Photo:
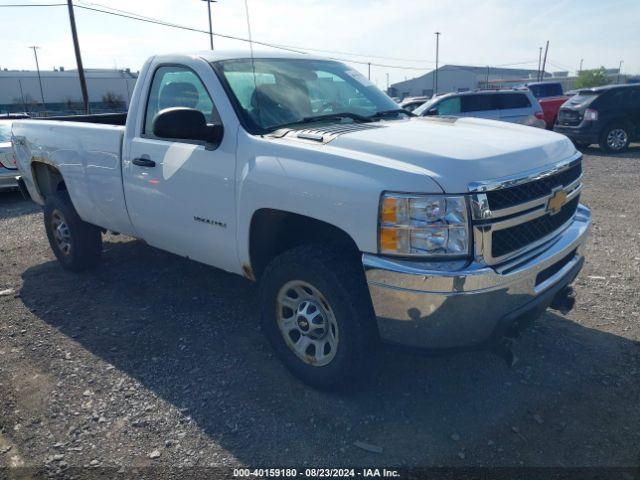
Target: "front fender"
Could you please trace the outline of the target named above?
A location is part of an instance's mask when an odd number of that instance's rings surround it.
[[[377,253],[377,231],[380,194],[385,191],[441,193],[442,189],[428,176],[419,172],[406,170],[369,154],[357,154],[325,145],[318,145],[294,140],[259,138],[248,136],[238,142],[238,245],[241,264],[249,263],[249,242],[251,219],[257,210],[266,208],[299,214],[328,223],[346,232],[362,252]]]

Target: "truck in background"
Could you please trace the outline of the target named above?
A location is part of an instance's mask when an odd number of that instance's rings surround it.
[[[570,97],[564,94],[561,82],[532,82],[524,85],[531,91],[538,101],[543,112],[543,116],[547,130],[552,130],[556,122],[558,114],[560,108]]]

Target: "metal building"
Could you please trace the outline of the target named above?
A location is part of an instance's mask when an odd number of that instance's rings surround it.
[[[0,70],[0,113],[15,112],[27,112],[74,113],[82,111],[83,105],[77,70],[66,70],[62,68],[51,71],[40,70],[40,79],[35,71]],[[90,103],[92,111],[97,112],[104,111],[125,110],[128,106],[137,78],[137,73],[132,72],[128,69],[121,70],[107,69],[85,69]],[[42,85],[42,93],[40,87],[40,80]],[[44,106],[42,99],[44,95]]]
[[[479,67],[459,65],[445,65],[437,69],[438,93],[443,93],[472,90],[479,88],[485,88],[489,85],[493,85],[501,81],[518,82],[525,82],[535,80],[538,72],[534,69],[522,69]],[[421,76],[391,85],[388,92],[390,96],[402,98],[417,96],[433,96],[435,87],[435,70]],[[545,79],[551,74],[545,73]]]

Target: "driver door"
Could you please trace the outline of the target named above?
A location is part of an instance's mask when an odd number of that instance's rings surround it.
[[[200,74],[188,67],[177,65],[160,65],[155,70],[149,86],[144,119],[139,130],[130,142],[123,166],[124,187],[128,210],[139,237],[155,247],[208,264],[232,271],[237,269],[235,234],[236,229],[234,190],[235,168],[235,135],[227,131],[217,146],[201,141],[157,138],[153,131],[153,121],[158,112],[170,107],[188,107],[201,111],[209,123],[221,123],[214,101],[200,75],[213,75],[212,71],[204,69]]]

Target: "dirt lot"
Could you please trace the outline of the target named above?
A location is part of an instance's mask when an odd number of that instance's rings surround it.
[[[103,266],[94,271],[78,275],[63,272],[55,262],[44,235],[40,210],[15,194],[0,194],[0,380],[0,467],[27,466],[53,475],[74,467],[108,467],[125,474],[150,465],[165,469],[184,466],[469,466],[640,466],[640,146],[621,156],[601,156],[597,149],[586,150],[584,202],[593,209],[594,225],[587,251],[588,261],[575,286],[579,297],[576,309],[566,316],[549,312],[515,344],[519,362],[512,368],[491,352],[470,352],[436,358],[385,349],[381,368],[373,380],[351,394],[328,394],[315,391],[293,380],[273,356],[256,325],[256,288],[245,280],[151,248],[129,238],[106,236]],[[358,441],[381,447],[381,453],[369,452],[353,444]]]

